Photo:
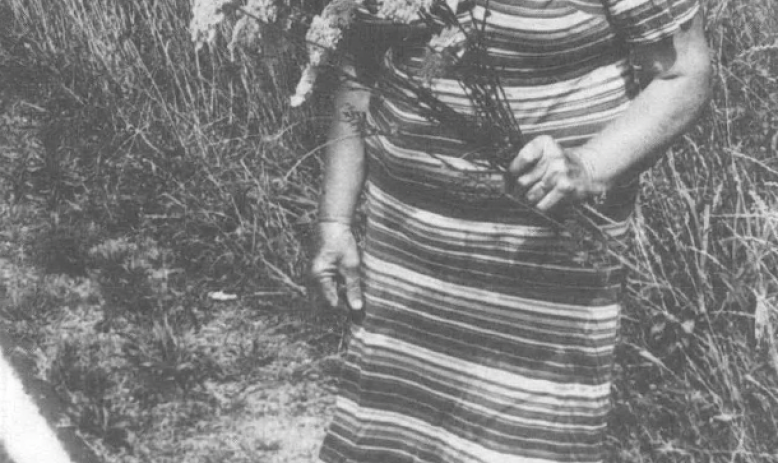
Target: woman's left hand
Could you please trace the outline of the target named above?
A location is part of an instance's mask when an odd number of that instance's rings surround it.
[[[539,136],[528,143],[522,148],[509,166],[506,186],[510,194],[519,195],[523,194],[527,202],[544,212],[562,204],[578,203],[605,193],[605,185],[597,179],[589,161],[585,157],[589,152],[573,149],[563,149],[551,136]]]

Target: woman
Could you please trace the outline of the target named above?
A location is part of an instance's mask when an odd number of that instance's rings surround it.
[[[437,131],[408,105],[370,96],[366,89],[346,85],[337,96],[320,209],[320,248],[311,268],[329,305],[338,305],[337,279],[343,278],[348,306],[365,317],[354,329],[343,375],[342,391],[319,457],[329,463],[419,463],[600,462],[608,408],[612,354],[617,335],[623,272],[617,262],[593,263],[581,258],[575,240],[537,212],[559,218],[573,205],[589,201],[608,219],[601,228],[617,242],[624,237],[637,192],[637,176],[692,124],[708,98],[710,67],[697,0],[489,0],[487,23],[490,53],[500,64],[500,77],[517,120],[529,141],[516,155],[509,168],[508,195],[482,197],[468,191],[462,170],[479,168],[458,159],[457,141]],[[419,68],[419,50],[390,49],[381,71],[411,74]],[[362,260],[351,230],[353,212],[365,183],[368,213],[366,241]],[[441,77],[432,86],[449,105],[467,107],[467,101],[455,81]],[[386,134],[361,139],[353,123],[353,110],[366,112],[370,121]],[[476,1],[475,16],[483,13],[484,0]]]

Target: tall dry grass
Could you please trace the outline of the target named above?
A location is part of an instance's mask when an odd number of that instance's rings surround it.
[[[191,6],[187,0],[123,2],[119,0],[47,2],[42,0],[8,0],[0,6],[11,19],[6,35],[8,60],[5,78],[32,81],[45,95],[45,159],[28,161],[35,173],[17,181],[16,190],[41,192],[51,208],[73,216],[71,226],[93,220],[110,234],[152,230],[190,266],[207,272],[240,274],[238,268],[254,279],[264,274],[288,287],[300,289],[293,281],[301,266],[297,234],[308,219],[315,186],[310,174],[316,163],[298,164],[299,154],[313,147],[317,136],[311,112],[291,114],[285,100],[298,71],[294,60],[299,50],[280,36],[266,35],[255,51],[241,50],[232,59],[216,49],[195,54],[187,32]],[[82,210],[76,211],[64,204],[74,200]],[[66,260],[79,260],[80,256],[60,256]]]
[[[301,294],[305,254],[304,237],[313,211],[318,165],[311,149],[321,143],[322,109],[290,112],[285,98],[296,79],[298,50],[283,36],[266,36],[259,47],[243,49],[231,60],[222,46],[195,55],[188,36],[189,1],[0,0],[0,16],[6,17],[0,69],[6,85],[39,107],[33,113],[42,123],[43,152],[16,159],[5,168],[9,192],[17,200],[35,201],[50,214],[36,241],[42,263],[55,271],[92,272],[113,290],[120,315],[143,309],[166,321],[177,305],[166,292],[140,302],[127,281],[146,284],[151,295],[158,289],[157,275],[184,270],[187,278],[172,278],[168,283],[187,294],[204,290],[191,283],[199,278],[228,289],[269,286]],[[614,409],[608,447],[613,462],[778,462],[778,351],[775,331],[778,258],[778,4],[773,0],[706,0],[706,27],[716,73],[714,99],[699,125],[646,177],[629,258],[633,264],[615,375]],[[116,240],[131,241],[124,254],[109,251]],[[149,264],[130,269],[122,262],[139,260]],[[316,3],[298,5],[312,12]]]
[[[78,428],[116,454],[126,453],[155,430],[148,424],[166,408],[165,422],[186,421],[217,403],[203,385],[207,381],[252,377],[256,372],[247,367],[264,358],[262,339],[246,339],[224,351],[215,351],[216,344],[195,334],[205,324],[219,319],[205,293],[215,290],[248,294],[244,302],[262,311],[279,304],[298,305],[304,291],[305,241],[313,212],[318,164],[314,155],[300,156],[320,144],[323,130],[314,110],[290,112],[285,98],[298,76],[297,47],[279,36],[267,34],[258,49],[238,51],[233,57],[214,49],[196,54],[189,38],[189,0],[91,1],[1,0],[0,5],[0,91],[13,105],[4,109],[17,113],[38,131],[37,137],[21,137],[14,148],[0,154],[0,190],[14,207],[0,208],[4,232],[14,236],[20,255],[28,256],[48,273],[70,275],[76,281],[29,277],[24,288],[1,288],[14,301],[2,309],[3,325],[16,338],[31,341],[39,376],[48,378],[71,403]],[[101,287],[83,297],[79,279],[87,275]],[[97,300],[102,312],[96,319],[91,309]]]
[[[716,0],[705,2],[706,28],[716,73],[713,102],[698,126],[678,144],[645,179],[641,207],[638,211],[631,257],[640,270],[632,275],[628,305],[623,321],[624,335],[617,372],[616,405],[612,420],[612,455],[616,461],[710,461],[761,462],[778,461],[778,355],[775,332],[778,283],[778,156],[778,4],[770,0],[747,2]]]

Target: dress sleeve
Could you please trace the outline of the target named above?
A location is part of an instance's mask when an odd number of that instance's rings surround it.
[[[669,37],[679,30],[682,25],[693,18],[700,8],[699,0],[602,0],[608,10],[611,23],[628,42],[634,44],[642,44],[653,43]]]
[[[350,28],[344,30],[343,42],[340,48],[348,59],[353,63],[358,74],[368,81],[372,81],[380,70],[384,56],[393,43],[398,41],[394,27],[380,27],[380,23],[375,20],[365,8],[358,8]]]

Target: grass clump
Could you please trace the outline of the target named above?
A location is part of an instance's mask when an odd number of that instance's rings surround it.
[[[4,40],[9,51],[4,61],[4,80],[12,83],[25,73],[34,77],[36,101],[46,101],[38,115],[42,149],[19,161],[15,170],[25,173],[15,188],[22,195],[32,195],[57,215],[57,237],[81,234],[78,228],[93,223],[106,238],[117,238],[127,233],[151,236],[173,251],[175,259],[188,269],[207,274],[244,278],[236,287],[266,276],[266,286],[285,286],[301,290],[293,281],[301,269],[303,253],[297,245],[312,210],[317,165],[312,158],[300,165],[299,155],[313,139],[314,124],[305,122],[311,114],[290,114],[284,96],[295,72],[295,50],[290,43],[268,34],[260,45],[275,49],[273,54],[240,52],[231,59],[216,50],[195,53],[188,34],[189,0],[127,2],[106,0],[93,5],[75,1],[53,5],[40,1],[7,1],[1,7],[8,23]],[[74,255],[66,257],[77,267],[84,257]]]
[[[636,265],[623,324],[624,340],[619,350],[611,442],[613,461],[688,462],[778,462],[777,422],[778,356],[774,326],[777,320],[778,208],[776,153],[778,87],[778,4],[762,0],[746,4],[717,0],[705,4],[707,32],[716,72],[712,105],[695,130],[676,145],[666,158],[645,177],[642,204],[638,211],[631,259]]]

